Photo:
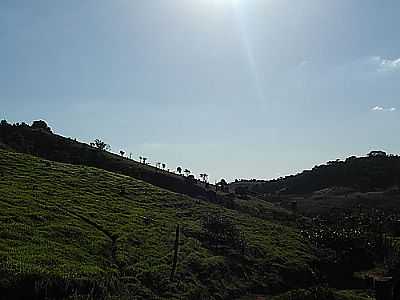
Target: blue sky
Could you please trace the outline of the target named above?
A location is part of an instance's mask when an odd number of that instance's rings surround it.
[[[66,1],[40,0],[1,0],[0,8],[0,117],[15,122],[45,119],[56,133],[86,141],[101,138],[110,144],[115,153],[122,149],[136,157],[147,156],[151,162],[165,162],[171,170],[181,165],[197,174],[207,172],[212,182],[223,177],[229,180],[237,178],[272,178],[294,173],[326,161],[353,155],[363,155],[374,148],[400,154],[400,99],[400,40],[398,36],[400,1],[350,0],[323,1],[319,0],[168,0],[70,0]]]

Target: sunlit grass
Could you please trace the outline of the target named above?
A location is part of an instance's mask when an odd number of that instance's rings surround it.
[[[181,297],[204,289],[206,294],[215,291],[225,296],[234,291],[245,290],[259,281],[266,289],[271,282],[260,282],[268,277],[268,266],[278,266],[303,270],[313,258],[307,245],[297,233],[289,228],[215,205],[163,190],[132,178],[92,168],[50,162],[26,155],[0,150],[0,257],[1,261],[0,272],[7,275],[9,279],[5,282],[0,281],[0,285],[9,285],[28,276],[33,276],[39,280],[51,280],[63,282],[92,281],[111,289],[108,293],[121,293],[120,288],[112,291],[110,281],[125,285],[124,293]],[[203,215],[219,213],[234,220],[240,227],[253,251],[247,259],[248,265],[236,262],[207,248],[197,237],[201,230],[200,224]],[[177,287],[168,281],[173,250],[175,225],[181,224],[182,234],[177,274],[180,283]],[[233,270],[233,265],[241,271]],[[251,269],[256,264],[256,269]]]

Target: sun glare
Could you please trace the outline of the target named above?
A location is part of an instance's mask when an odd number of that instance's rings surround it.
[[[237,6],[239,4],[240,0],[198,0],[204,4],[216,7],[217,8],[228,8]]]

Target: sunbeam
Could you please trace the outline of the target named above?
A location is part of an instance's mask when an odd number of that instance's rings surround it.
[[[264,94],[262,86],[261,79],[255,56],[253,46],[250,39],[249,33],[247,27],[246,17],[244,13],[244,9],[243,6],[239,0],[232,0],[230,4],[233,11],[236,23],[238,28],[237,28],[243,47],[243,51],[245,56],[252,76],[253,76],[255,88],[257,91],[258,100],[263,102],[264,98]]]

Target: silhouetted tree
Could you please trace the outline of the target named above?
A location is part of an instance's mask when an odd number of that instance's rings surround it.
[[[125,153],[122,149],[120,152],[121,157],[122,156],[126,155],[125,154]]]
[[[96,139],[94,142],[94,146],[100,150],[103,151],[109,151],[111,148],[109,144],[107,144],[99,139]]]
[[[220,187],[221,191],[225,191],[226,188],[228,184],[227,183],[225,179],[220,179],[222,180],[215,185],[218,187]]]
[[[190,184],[194,184],[196,183],[196,179],[195,179],[194,175],[188,175],[186,178],[186,182]]]
[[[182,168],[181,167],[177,167],[177,171],[180,175],[182,172]]]
[[[156,168],[160,168],[161,164],[161,162],[158,162],[154,165],[156,165]]]
[[[185,168],[184,173],[187,175],[185,176],[189,176],[191,172],[190,170],[186,169]]]
[[[166,168],[166,164],[164,162],[162,165],[163,170],[164,169]]]
[[[387,153],[383,151],[372,151],[366,156],[371,157],[386,157],[387,155]]]
[[[143,164],[146,164],[146,160],[149,158],[143,157],[142,156]]]
[[[45,121],[41,120],[37,120],[39,121],[34,121],[31,126],[32,129],[36,129],[45,131],[50,133],[52,132],[50,128]]]
[[[207,182],[208,175],[206,173],[202,173],[201,175],[200,173],[200,178],[202,178],[203,182]]]
[[[139,155],[140,163],[142,163],[143,158],[144,157],[140,156]]]

